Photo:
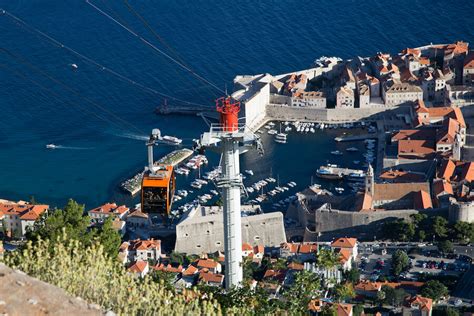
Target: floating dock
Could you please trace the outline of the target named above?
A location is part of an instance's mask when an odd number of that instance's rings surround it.
[[[355,179],[364,179],[366,173],[362,170],[356,169],[344,168],[333,165],[328,165],[326,166],[322,166],[317,170],[316,175],[321,178],[332,180],[339,180],[347,177]]]
[[[155,164],[163,164],[168,165],[175,166],[181,163],[187,159],[193,154],[192,150],[186,148],[178,149],[166,155],[156,162]],[[125,181],[120,185],[121,188],[132,196],[137,194],[141,188],[141,184],[144,173],[144,171],[141,171]]]

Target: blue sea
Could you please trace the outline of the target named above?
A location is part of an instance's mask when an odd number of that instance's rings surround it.
[[[169,95],[168,105],[186,105],[184,101],[212,106],[215,98],[222,94],[217,89],[211,88],[116,24],[84,1],[76,0],[0,0],[0,7],[28,23],[24,24],[0,13],[1,51],[0,56],[0,198],[14,199],[28,199],[33,195],[37,201],[61,206],[70,196],[89,207],[112,200],[129,203],[133,202],[116,188],[122,180],[143,168],[147,158],[144,140],[152,128],[160,128],[164,134],[179,136],[188,145],[208,128],[202,119],[189,116],[155,116],[153,110],[163,102],[162,94]],[[474,1],[408,0],[319,0],[257,1],[243,0],[225,1],[207,0],[187,1],[129,0],[130,6],[144,18],[155,34],[138,19],[123,1],[91,0],[94,5],[156,46],[223,90],[232,87],[232,80],[237,74],[284,73],[308,67],[319,56],[335,56],[346,58],[371,55],[379,51],[394,53],[404,48],[432,43],[444,43],[462,40],[474,43]],[[339,147],[331,140],[338,132],[332,130],[330,135],[322,132],[306,136],[290,135],[288,145],[279,145],[264,137],[266,152],[264,158],[250,152],[242,156],[242,169],[255,169],[255,179],[279,175],[281,182],[295,180],[299,189],[309,184],[318,166],[334,159],[328,152]],[[101,65],[92,64],[47,39],[34,30],[42,32]],[[193,175],[178,178],[178,186],[186,188]],[[157,157],[169,152],[172,147],[158,146]],[[61,145],[57,150],[46,150],[45,145],[51,143]],[[109,69],[126,77],[121,79],[101,67]],[[211,165],[215,165],[219,158],[211,155]],[[75,71],[70,67],[73,63],[79,67]],[[341,157],[347,161],[352,161],[352,157]]]

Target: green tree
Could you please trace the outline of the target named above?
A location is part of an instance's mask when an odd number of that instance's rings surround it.
[[[339,263],[339,254],[334,252],[334,251],[327,249],[320,249],[317,254],[317,258],[316,263],[318,267],[325,268],[332,268],[338,265]]]
[[[385,293],[384,303],[388,305],[395,306],[395,307],[400,306],[403,302],[407,294],[403,289],[395,289],[389,286],[384,285],[381,290]]]
[[[336,305],[332,304],[333,305],[327,304],[322,308],[322,310],[319,315],[324,316],[337,316],[337,310]]]
[[[343,273],[345,279],[353,284],[359,282],[360,278],[360,271],[355,267]]]
[[[377,298],[376,296],[377,301],[381,304],[385,301],[386,295],[384,291],[382,290],[381,290],[377,292]]]
[[[385,222],[382,228],[382,234],[385,238],[390,239],[396,241],[407,241],[412,240],[415,235],[415,225],[411,222],[407,222],[402,219],[397,219],[397,220]]]
[[[409,266],[409,258],[406,252],[400,249],[395,251],[395,252],[392,256],[392,272],[395,276],[399,276],[403,271],[406,271]]]
[[[34,224],[33,229],[28,231],[26,235],[28,240],[36,241],[40,239],[47,240],[55,240],[65,233],[68,238],[79,241],[86,245],[90,245],[91,241],[91,235],[88,229],[90,222],[89,216],[84,216],[84,205],[80,205],[76,202],[70,199],[63,210],[59,209],[54,210],[49,214],[43,213],[39,220]]]
[[[453,246],[452,242],[448,240],[446,240],[438,242],[437,246],[440,252],[441,251],[443,253],[452,253],[453,251]]]
[[[459,316],[460,314],[458,310],[454,308],[450,307],[445,307],[447,308],[443,311],[445,316]]]
[[[185,254],[172,251],[170,254],[170,261],[174,264],[179,265],[183,265],[185,262],[186,257]]]
[[[448,295],[448,289],[445,285],[440,282],[436,280],[428,280],[422,288],[421,293],[423,296],[428,297],[436,301],[443,297]]]
[[[448,232],[448,221],[444,218],[440,216],[435,216],[432,221],[431,231],[431,235],[433,235],[438,239],[442,239],[446,237]]]
[[[306,313],[309,302],[314,298],[318,296],[320,288],[320,280],[317,274],[313,273],[309,271],[304,270],[295,273],[294,281],[290,288],[285,291],[283,295],[287,303],[287,309],[297,314],[302,314]]]
[[[343,302],[347,300],[355,297],[355,293],[353,285],[350,283],[343,283],[345,284],[340,283],[342,284],[337,284],[334,288],[334,292],[335,300],[339,302]]]
[[[119,233],[113,228],[112,219],[110,216],[104,222],[102,226],[94,230],[93,235],[93,239],[99,242],[103,247],[106,254],[112,257],[116,256],[121,243],[121,237]]]
[[[454,223],[454,231],[456,239],[462,242],[470,243],[470,242],[474,241],[474,223],[470,223],[461,221]]]
[[[353,308],[353,314],[354,316],[358,316],[362,315],[363,311],[364,313],[364,309],[363,305],[359,304],[356,304]]]
[[[162,285],[167,289],[170,290],[174,290],[173,283],[175,276],[173,273],[171,273],[163,271],[153,270],[150,274],[150,276],[153,280],[154,281]]]

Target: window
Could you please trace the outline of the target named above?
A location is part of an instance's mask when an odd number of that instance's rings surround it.
[[[254,240],[256,241],[260,240],[260,236],[254,236]]]
[[[220,243],[222,242],[219,241],[215,242],[216,247],[217,246],[220,246],[222,244]]]

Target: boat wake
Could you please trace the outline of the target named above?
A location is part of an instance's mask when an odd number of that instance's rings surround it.
[[[131,139],[136,140],[145,141],[149,140],[149,136],[141,135],[132,133],[128,133],[116,134],[114,133],[113,135],[118,137]]]
[[[57,145],[56,144],[55,149],[59,149],[76,150],[90,150],[95,148],[92,147],[81,147],[67,146]]]

